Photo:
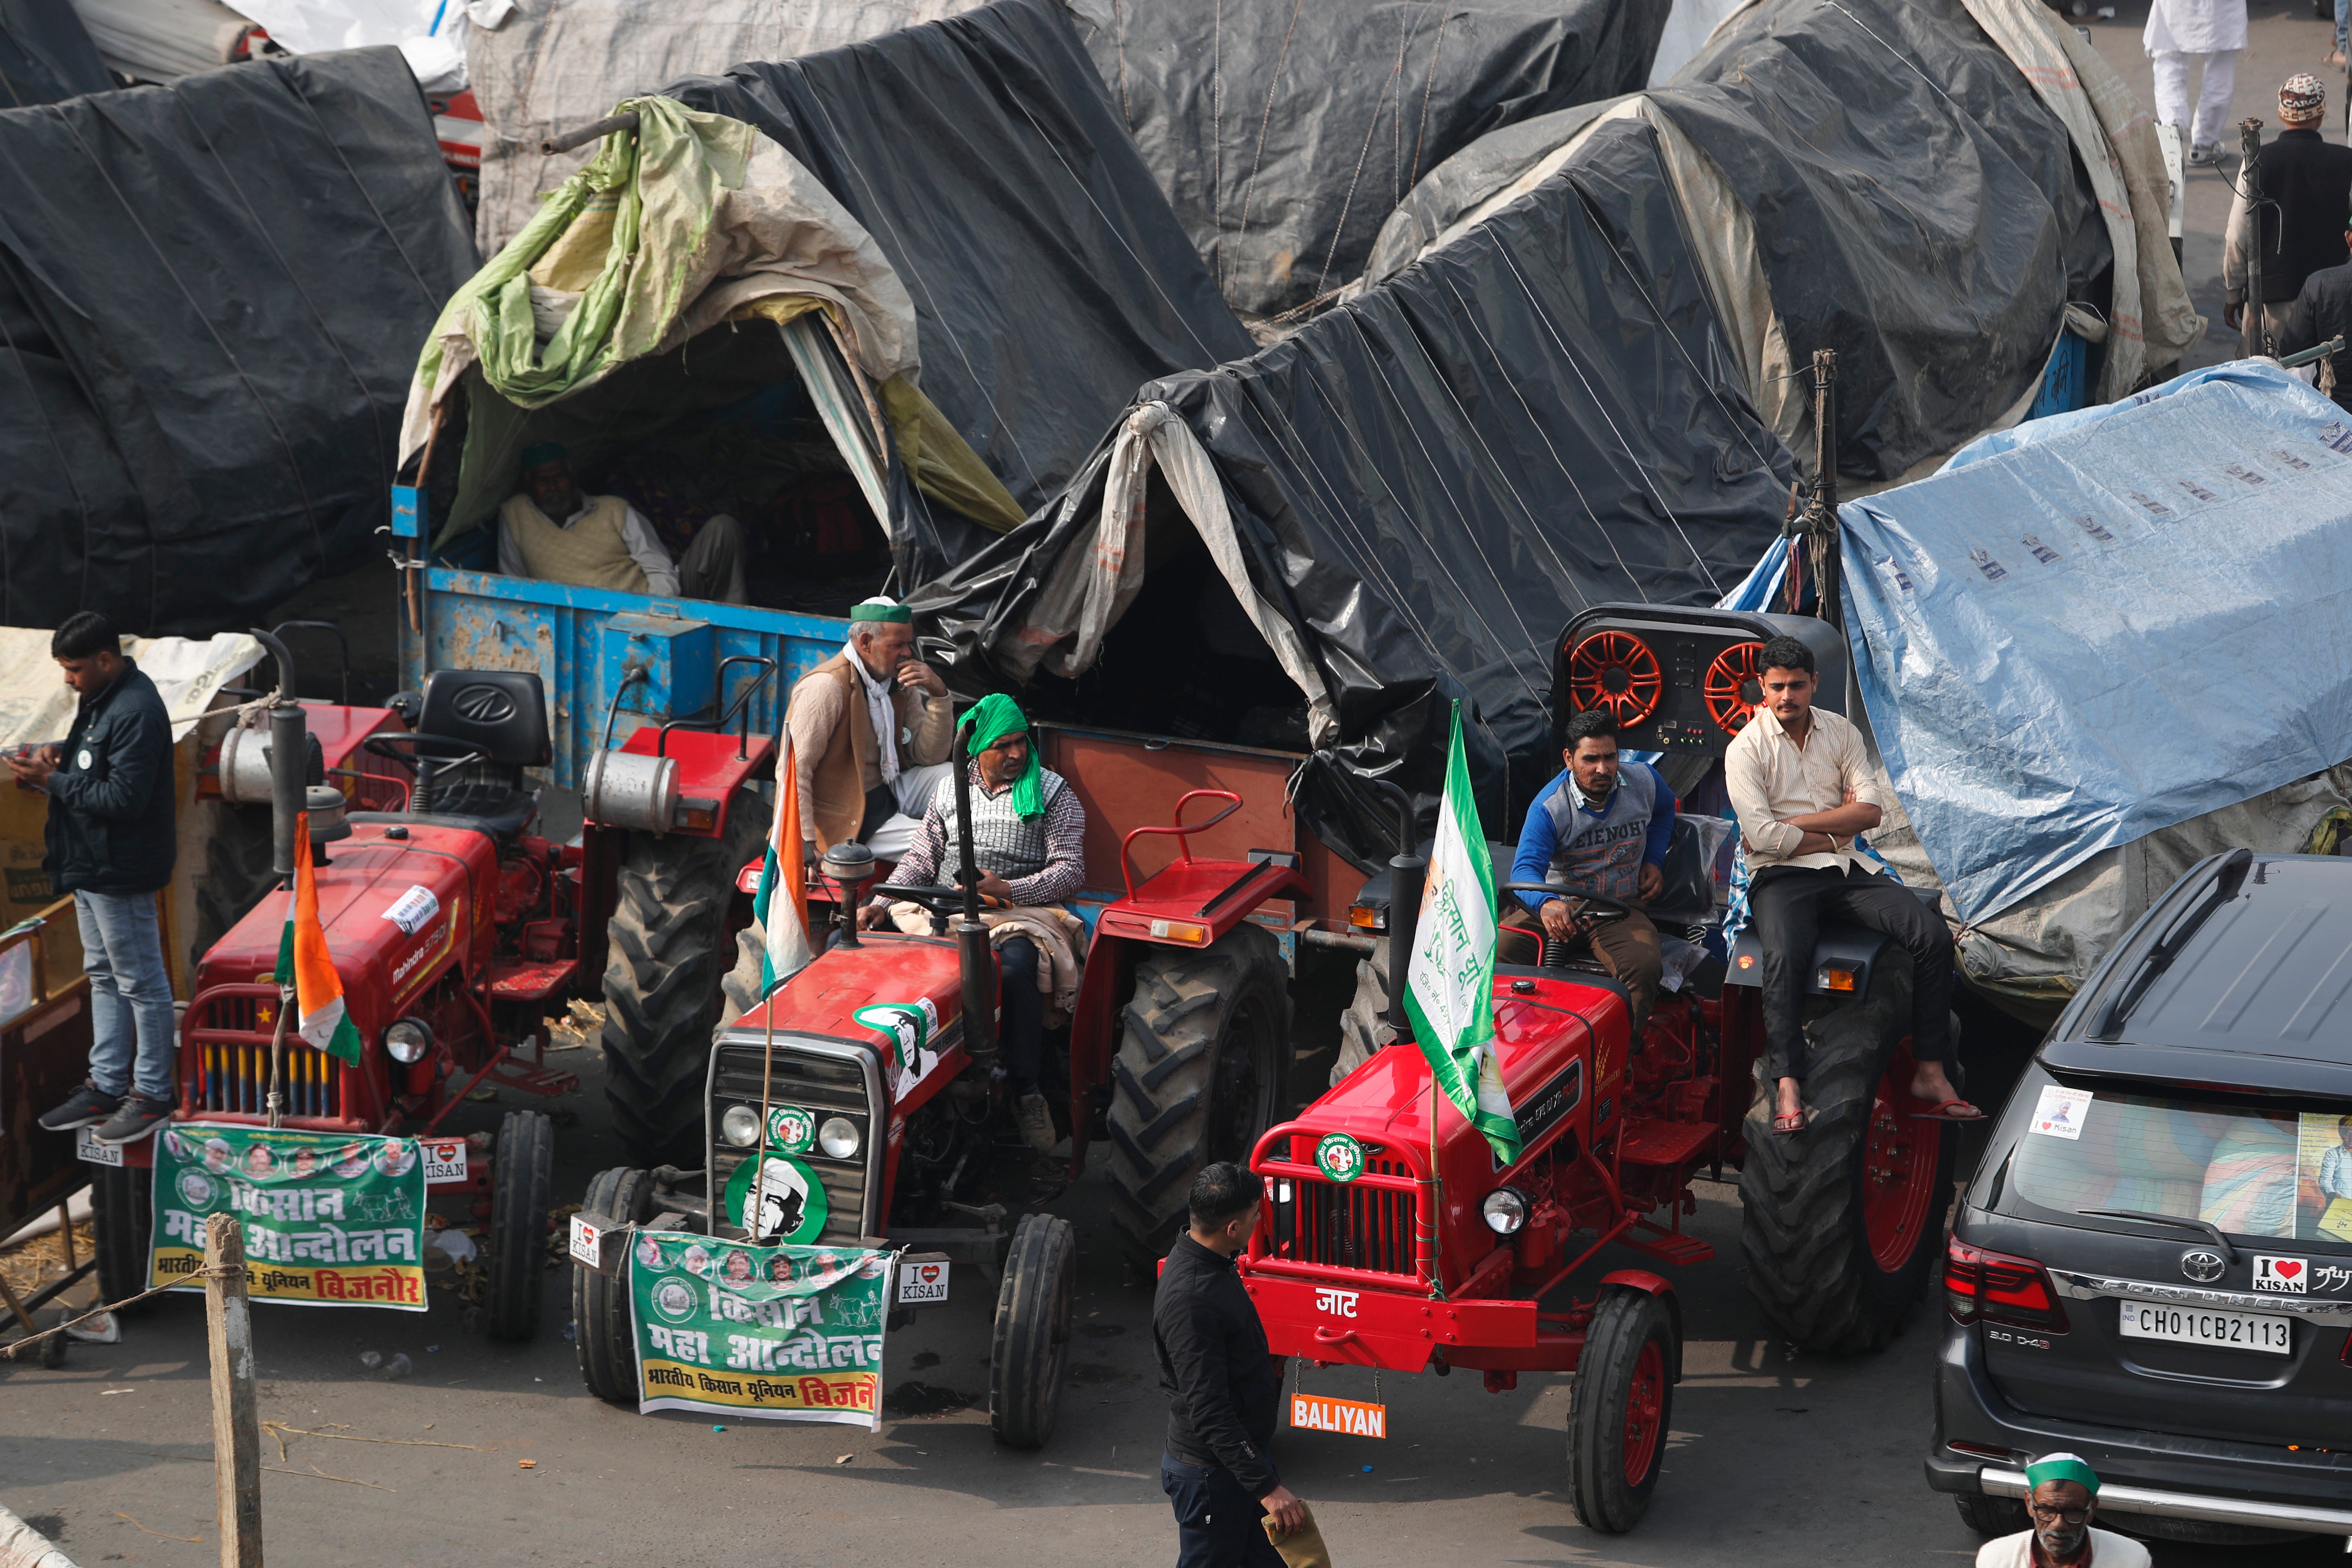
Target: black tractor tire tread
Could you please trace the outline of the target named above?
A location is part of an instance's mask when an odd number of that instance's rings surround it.
[[[152,1169],[98,1166],[91,1172],[93,1245],[100,1303],[123,1301],[147,1289],[150,1282]],[[122,1309],[121,1316],[133,1316],[146,1310],[147,1302]]]
[[[1108,1164],[1116,1199],[1113,1214],[1122,1246],[1132,1261],[1145,1268],[1165,1255],[1183,1223],[1189,1177],[1207,1158],[1208,1122],[1216,1078],[1218,1044],[1239,1000],[1255,988],[1273,1015],[1272,1059],[1259,1065],[1279,1085],[1290,1057],[1290,1002],[1287,970],[1276,938],[1261,925],[1245,921],[1204,951],[1150,949],[1137,960],[1133,999],[1122,1013],[1125,1027],[1114,1059],[1108,1131],[1115,1152]]]
[[[628,1265],[625,1259],[616,1279],[574,1262],[572,1297],[577,1356],[583,1384],[595,1397],[615,1403],[635,1403],[640,1392],[628,1282]],[[601,1172],[589,1182],[582,1209],[626,1225],[641,1225],[652,1216],[652,1179],[647,1171],[624,1166]]]
[[[517,1110],[504,1115],[493,1155],[494,1176],[486,1260],[486,1325],[492,1339],[526,1342],[536,1335],[541,1316],[541,1272],[545,1262],[548,1215],[552,1197],[553,1121],[546,1113]]]
[[[273,839],[268,808],[207,802],[211,832],[205,843],[204,875],[195,890],[194,933],[190,953],[193,967],[277,885],[273,867]]]
[[[995,1439],[1010,1447],[1031,1449],[1042,1447],[1054,1432],[1067,1368],[1075,1286],[1076,1247],[1075,1228],[1066,1218],[1034,1212],[1018,1220],[1009,1247],[993,1321],[990,1363],[989,1418]]]
[[[2032,1527],[2021,1501],[2014,1499],[1994,1497],[1980,1493],[1959,1493],[1952,1498],[1964,1526],[1979,1534],[1990,1537],[2011,1534]]]
[[[1673,1315],[1666,1304],[1647,1292],[1622,1285],[1606,1288],[1596,1306],[1571,1384],[1568,1451],[1570,1501],[1577,1517],[1589,1530],[1618,1534],[1632,1530],[1646,1510],[1664,1464],[1671,1426],[1674,1384],[1680,1361]],[[1623,1474],[1624,1398],[1643,1343],[1661,1337],[1667,1374],[1660,1415],[1661,1433],[1656,1455],[1647,1479],[1638,1487],[1628,1484]]]
[[[761,1001],[761,978],[765,958],[765,923],[756,917],[738,933],[735,963],[722,979],[720,1013],[713,1030],[714,1040]]]
[[[1340,1046],[1329,1076],[1329,1085],[1334,1088],[1395,1038],[1395,1029],[1387,1022],[1388,995],[1388,938],[1378,937],[1371,955],[1358,961],[1356,991],[1339,1020]]]
[[[1744,1126],[1747,1152],[1740,1176],[1744,1272],[1752,1297],[1772,1331],[1806,1350],[1856,1354],[1882,1349],[1900,1333],[1917,1306],[1941,1247],[1957,1140],[1948,1128],[1914,1122],[1916,1136],[1937,1138],[1940,1145],[1933,1205],[1910,1260],[1898,1270],[1882,1271],[1871,1257],[1862,1226],[1861,1169],[1877,1089],[1894,1047],[1908,1030],[1911,968],[1907,954],[1890,945],[1874,968],[1869,994],[1863,999],[1808,998],[1808,1074],[1802,1100],[1816,1113],[1808,1130],[1790,1136],[1771,1132],[1774,1089],[1759,1069],[1757,1090]]]
[[[730,804],[722,835],[716,838],[631,832],[620,856],[604,984],[607,1013],[601,1041],[608,1068],[607,1093],[620,1134],[633,1159],[645,1164],[699,1164],[709,1044],[721,1011],[725,924],[738,871],[764,842],[772,813],[765,801],[750,790],[740,790]]]

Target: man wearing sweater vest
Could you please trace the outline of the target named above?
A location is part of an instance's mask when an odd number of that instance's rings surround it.
[[[526,448],[522,458],[522,489],[504,502],[499,511],[499,571],[506,575],[656,596],[742,604],[747,596],[742,531],[737,519],[722,512],[705,521],[676,563],[646,519],[617,495],[587,496],[578,488],[569,468],[567,449],[558,443],[543,442]]]
[[[793,689],[786,714],[796,773],[804,851],[812,859],[840,842],[861,841],[881,860],[900,861],[912,847],[935,789],[950,776],[947,763],[954,723],[952,700],[939,672],[915,657],[912,612],[901,604],[878,596],[852,606],[850,632],[844,649],[803,676]]]
[[[1637,1039],[1654,1005],[1663,975],[1663,954],[1658,933],[1640,907],[1663,890],[1663,869],[1678,802],[1656,770],[1640,762],[1621,767],[1615,724],[1605,712],[1594,709],[1572,716],[1565,731],[1564,770],[1531,803],[1517,843],[1511,879],[1574,887],[1631,907],[1622,920],[1586,923],[1580,915],[1581,901],[1541,893],[1515,893],[1497,933],[1497,959],[1506,964],[1538,963],[1543,939],[1564,942],[1584,930],[1597,956],[1630,994],[1633,1032]]]

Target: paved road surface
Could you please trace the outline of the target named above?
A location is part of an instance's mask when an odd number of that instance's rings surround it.
[[[1167,1561],[1173,1538],[1155,1475],[1164,1407],[1150,1372],[1147,1292],[1123,1282],[1111,1258],[1098,1177],[1062,1202],[1082,1233],[1080,1333],[1059,1434],[1041,1456],[996,1450],[979,1410],[957,1405],[985,1389],[985,1305],[963,1279],[955,1303],[890,1340],[890,1387],[942,1413],[886,1420],[880,1432],[640,1416],[586,1397],[562,1329],[570,1313],[564,1279],[550,1274],[547,1333],[529,1347],[496,1346],[465,1330],[443,1297],[427,1315],[265,1307],[256,1313],[264,1419],[320,1433],[267,1443],[264,1513],[271,1560],[289,1565],[397,1562],[767,1563],[1013,1568]],[[1763,1339],[1737,1273],[1738,1213],[1733,1191],[1702,1184],[1694,1230],[1718,1248],[1715,1261],[1680,1271],[1690,1337],[1666,1468],[1654,1511],[1633,1535],[1611,1539],[1583,1531],[1565,1501],[1562,1470],[1568,1379],[1533,1376],[1513,1394],[1487,1395],[1474,1376],[1383,1379],[1394,1436],[1386,1442],[1286,1433],[1278,1455],[1292,1485],[1313,1502],[1345,1568],[1461,1563],[1789,1564],[1969,1562],[1977,1542],[1919,1479],[1935,1325],[1932,1306],[1889,1352],[1848,1361],[1792,1354]],[[0,1500],[58,1539],[76,1561],[194,1568],[216,1561],[201,1304],[169,1299],[132,1322],[121,1345],[75,1348],[66,1369],[0,1368]],[[2327,37],[2305,5],[2259,4],[2235,111],[2271,119],[2276,80],[2317,65]],[[2220,234],[2229,195],[2221,173],[2200,170],[2189,180],[2186,261],[2194,297],[2216,328],[2189,363],[2211,363],[2234,353],[2218,321]],[[596,1167],[617,1160],[588,1051],[581,1125],[560,1135],[559,1194],[574,1199]],[[2102,51],[2145,93],[2137,8],[2089,25]],[[418,1371],[396,1384],[373,1380],[358,1363],[366,1350],[407,1353]],[[2341,1561],[2328,1543],[2264,1552],[2281,1568]],[[1325,1372],[1307,1386],[1369,1397],[1369,1373]],[[2164,1568],[2235,1561],[2240,1554],[2158,1548]],[[2008,1081],[2021,1041],[1979,1061],[1979,1083]],[[468,1125],[495,1126],[495,1109],[467,1106]],[[1621,1251],[1590,1271],[1643,1261]]]

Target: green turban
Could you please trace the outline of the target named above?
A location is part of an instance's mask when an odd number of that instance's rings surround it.
[[[532,444],[525,448],[520,458],[521,470],[526,472],[550,462],[568,461],[568,449],[560,443],[548,441]]]
[[[967,713],[965,722],[971,727],[966,747],[967,754],[974,757],[1005,736],[1028,733],[1028,726],[1024,715],[1012,698],[1003,693],[992,693],[981,699]],[[1042,761],[1033,742],[1025,772],[1013,787],[1013,803],[1017,816],[1025,821],[1043,816]]]
[[[2081,1485],[2095,1498],[2100,1488],[2099,1478],[2084,1460],[2074,1453],[2062,1452],[2048,1455],[2024,1468],[2030,1489],[2053,1481],[2073,1482]]]
[[[863,601],[852,607],[849,619],[854,623],[872,622],[912,624],[913,615],[908,606],[884,597],[876,597]]]

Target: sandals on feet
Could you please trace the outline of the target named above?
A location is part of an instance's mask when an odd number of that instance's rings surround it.
[[[1939,1102],[1924,1112],[1912,1113],[1911,1119],[1954,1123],[1976,1122],[1987,1119],[1982,1110],[1965,1100],[1953,1099]]]
[[[1813,1108],[1804,1107],[1797,1113],[1774,1113],[1771,1131],[1780,1135],[1793,1135],[1808,1129],[1817,1114]]]

